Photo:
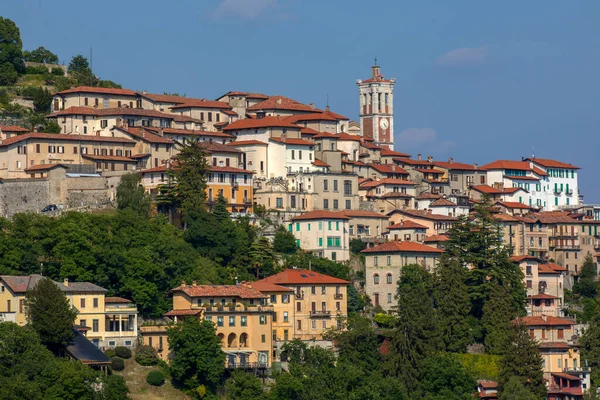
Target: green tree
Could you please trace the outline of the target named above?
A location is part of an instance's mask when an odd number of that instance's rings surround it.
[[[61,128],[59,124],[56,121],[46,120],[44,131],[46,133],[59,133],[61,132]]]
[[[122,85],[116,83],[116,82],[109,80],[100,80],[96,83],[98,87],[107,88],[121,89],[122,87]]]
[[[67,69],[69,73],[76,81],[78,85],[95,86],[96,80],[89,65],[88,59],[84,57],[80,54],[74,56],[68,66]]]
[[[502,392],[512,377],[518,379],[525,388],[539,399],[545,398],[546,392],[546,388],[544,382],[542,367],[543,360],[540,354],[536,341],[529,336],[528,329],[523,323],[514,323],[509,330],[509,346],[504,353],[500,360],[499,385]]]
[[[362,241],[362,240],[358,238],[355,238],[350,241],[350,249],[353,254],[360,254],[362,250],[366,249],[366,243]]]
[[[292,233],[287,231],[283,226],[279,226],[276,231],[273,242],[273,246],[275,251],[279,253],[288,254],[292,254],[296,252],[298,248],[296,243],[296,239]]]
[[[578,280],[573,287],[573,293],[584,298],[595,298],[598,294],[598,288],[596,264],[593,260],[592,256],[589,253],[584,260]]]
[[[18,73],[14,67],[11,63],[6,62],[4,63],[0,63],[0,85],[5,86],[10,86],[17,82],[18,77]]]
[[[510,291],[513,304],[520,314],[524,313],[524,308],[526,297],[526,291],[523,284],[523,274],[518,265],[509,259],[509,249],[503,243],[502,229],[498,222],[493,218],[492,206],[487,199],[484,203],[475,205],[470,216],[461,216],[448,232],[449,239],[445,244],[446,253],[450,260],[458,262],[462,265],[470,267],[467,280],[472,306],[472,314],[477,318],[481,318],[484,304],[488,300],[495,285],[499,284],[506,284]]]
[[[179,152],[175,157],[174,163],[175,167],[169,170],[169,174],[173,177],[176,187],[176,191],[179,198],[182,212],[186,217],[193,213],[199,212],[205,209],[206,205],[206,183],[209,167],[206,158],[206,152],[199,146],[197,141],[191,141],[186,139],[179,148]]]
[[[453,352],[462,353],[466,351],[467,347],[472,341],[472,337],[468,320],[471,307],[468,288],[466,284],[467,272],[466,268],[456,260],[449,260],[444,256],[436,269],[434,278],[435,288],[434,292],[435,296],[435,304],[439,320],[440,336],[446,351]]]
[[[362,312],[364,308],[367,304],[367,300],[365,296],[360,294],[353,284],[347,285],[347,299],[348,315],[350,316],[353,314]]]
[[[43,88],[39,88],[36,92],[33,98],[34,111],[38,113],[49,113],[51,106],[53,98],[52,93],[48,90]]]
[[[22,54],[22,42],[19,29],[15,23],[11,19],[0,17],[0,76],[2,75],[1,71],[3,70],[4,64],[10,64],[17,73],[23,73],[25,69]]]
[[[539,397],[534,394],[523,385],[522,380],[517,377],[511,377],[506,384],[500,394],[499,399],[502,400],[539,400]]]
[[[23,58],[25,61],[32,62],[48,64],[58,64],[59,59],[57,55],[46,49],[42,45],[36,49],[31,51],[32,52],[26,51],[23,52]]]
[[[591,375],[592,387],[596,387],[600,386],[600,319],[597,317],[591,321],[588,327],[584,332],[582,336],[579,340],[579,344],[581,347],[581,359],[586,361],[591,369]]]
[[[437,319],[433,304],[432,292],[433,286],[432,275],[417,264],[410,264],[402,268],[397,294],[398,302],[398,321],[390,343],[386,369],[392,374],[398,377],[410,394],[416,390],[418,382],[422,379],[424,367],[424,361],[433,354],[439,347],[439,336],[437,332]]]
[[[235,371],[227,381],[225,385],[226,397],[227,400],[257,400],[266,399],[267,397],[264,391],[262,383],[256,376],[242,371]]]
[[[50,278],[41,278],[33,288],[27,291],[26,298],[27,319],[29,324],[39,335],[42,343],[51,350],[56,353],[66,346],[74,338],[73,326],[76,316],[76,312],[70,304],[63,291]]]
[[[333,336],[337,344],[338,352],[338,362],[343,363],[347,363],[358,367],[362,370],[368,372],[379,370],[381,364],[382,358],[379,350],[380,344],[370,319],[356,315],[350,317],[347,325],[347,329],[337,331]]]
[[[150,211],[150,205],[151,201],[149,196],[141,183],[141,175],[138,173],[127,173],[129,174],[122,175],[119,183],[117,187],[116,196],[119,209],[129,209],[137,213],[144,215],[148,215]]]
[[[225,354],[221,349],[221,341],[216,335],[216,328],[211,321],[204,320],[200,321],[197,317],[186,318],[184,322],[168,330],[168,336],[169,348],[173,355],[170,367],[171,375],[176,382],[187,389],[194,389],[201,385],[214,389],[221,379],[224,372]]]
[[[510,332],[513,319],[517,316],[514,310],[510,297],[510,292],[505,284],[498,284],[492,290],[491,297],[485,304],[483,310],[482,324],[485,331],[485,341],[486,353],[500,355],[508,351],[511,337]]]
[[[257,279],[259,278],[261,269],[263,270],[263,274],[266,272],[273,274],[274,270],[274,253],[269,241],[265,236],[260,238],[255,238],[250,247],[249,252],[252,268],[254,269]]]
[[[448,355],[437,355],[427,360],[424,367],[423,377],[418,386],[418,393],[417,398],[421,398],[429,400],[469,400],[473,398],[473,394],[476,382],[465,368],[454,358]]]

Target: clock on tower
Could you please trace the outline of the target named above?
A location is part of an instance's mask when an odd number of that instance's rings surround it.
[[[366,80],[358,80],[357,84],[359,88],[360,104],[360,113],[361,133],[364,137],[373,139],[375,144],[385,148],[393,149],[394,145],[393,124],[393,91],[395,83],[395,79],[386,80],[380,72],[380,68],[377,64],[377,59],[372,67],[372,77]]]

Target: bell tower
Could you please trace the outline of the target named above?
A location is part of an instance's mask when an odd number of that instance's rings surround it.
[[[357,80],[357,84],[359,88],[360,104],[360,115],[361,133],[363,137],[373,139],[375,144],[384,148],[394,149],[393,93],[395,83],[395,79],[385,79],[380,71],[380,67],[377,63],[376,57],[372,69],[372,77],[366,80]]]

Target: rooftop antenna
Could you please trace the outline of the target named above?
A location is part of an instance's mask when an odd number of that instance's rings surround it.
[[[377,62],[377,57],[375,57],[374,60],[374,65],[377,66],[378,65]]]
[[[329,104],[329,94],[327,94],[327,98],[326,105],[328,108]]]
[[[93,84],[93,49],[91,45],[90,48],[90,70],[91,74],[90,79],[90,86],[94,85]]]
[[[532,158],[535,158],[535,149],[532,145]]]

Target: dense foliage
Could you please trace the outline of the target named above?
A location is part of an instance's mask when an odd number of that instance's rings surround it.
[[[164,384],[165,380],[164,374],[160,371],[156,370],[149,372],[146,378],[146,382],[151,385],[154,386],[159,386],[163,384]]]
[[[0,398],[4,400],[39,399],[96,400],[125,400],[127,396],[127,389],[122,378],[116,375],[106,376],[102,372],[94,370],[78,362],[60,358],[55,358],[52,353],[41,344],[38,336],[33,330],[27,327],[20,327],[13,323],[5,322],[0,324]]]
[[[158,364],[159,360],[159,356],[153,346],[143,345],[137,348],[135,354],[135,360],[139,365],[144,366],[152,366]]]
[[[114,350],[116,356],[125,359],[127,359],[131,358],[132,354],[131,350],[128,348],[124,346],[116,346]]]

